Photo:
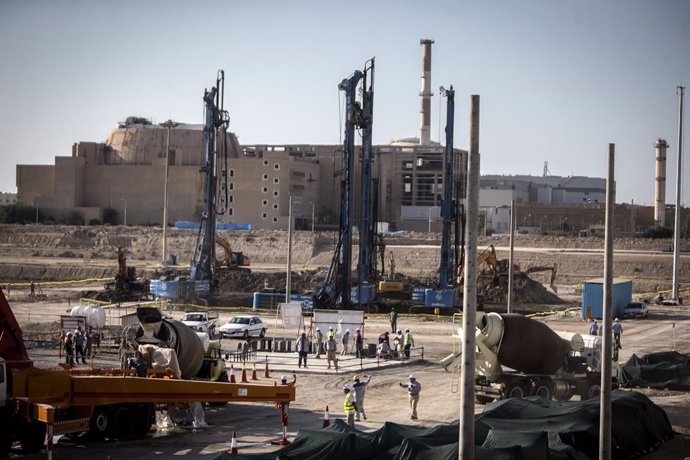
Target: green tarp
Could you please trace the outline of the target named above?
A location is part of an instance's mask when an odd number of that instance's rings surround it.
[[[531,460],[596,458],[598,451],[599,399],[579,402],[559,402],[529,398],[498,401],[487,405],[484,412],[475,417],[475,459],[527,459]],[[426,460],[454,460],[458,458],[459,427],[457,422],[431,428],[403,425],[387,422],[378,430],[366,432],[351,428],[341,420],[336,420],[328,428],[316,431],[300,431],[290,445],[272,453],[229,455],[222,452],[213,459],[292,460],[328,459],[333,460]],[[664,411],[640,393],[617,390],[612,393],[612,436],[613,458],[631,458],[650,451],[672,435],[671,425]]]

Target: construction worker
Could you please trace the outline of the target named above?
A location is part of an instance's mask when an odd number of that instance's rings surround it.
[[[419,399],[419,394],[421,390],[421,385],[416,379],[416,374],[409,374],[409,383],[405,384],[401,383],[399,385],[404,388],[406,388],[408,392],[408,396],[410,407],[411,414],[410,418],[413,420],[417,420],[417,407]]]
[[[598,335],[598,325],[595,319],[593,317],[589,328],[589,334],[592,335]]]
[[[337,359],[336,354],[337,348],[337,344],[333,335],[329,334],[326,341],[325,345],[325,349],[327,358],[328,369],[332,368],[331,367],[331,362],[333,362],[336,369],[337,369]]]
[[[332,325],[329,329],[328,333],[326,335],[327,339],[330,338],[334,338],[335,336],[335,334]]]
[[[355,394],[356,408],[356,421],[360,421],[360,414],[365,421],[367,418],[364,410],[364,406],[365,390],[371,379],[371,376],[365,375],[366,381],[361,381],[360,375],[355,375],[353,378],[353,389]]]
[[[620,338],[621,340],[621,335],[623,331],[623,327],[618,318],[615,318],[614,322],[612,326],[613,336],[614,334],[614,341],[618,349],[622,349],[621,343]]]
[[[73,366],[74,364],[74,343],[72,337],[72,332],[68,332],[65,337],[64,342],[65,356],[66,364]]]
[[[357,410],[357,404],[355,398],[355,396],[349,387],[346,384],[343,389],[345,396],[343,408],[347,418],[347,424],[352,427],[354,427],[355,418],[355,414]]]
[[[404,357],[404,344],[405,338],[401,330],[397,330],[397,332],[393,342],[394,344],[393,351],[394,349],[394,354],[396,358],[402,360]]]
[[[298,359],[298,367],[301,368],[302,366],[302,362],[304,362],[304,367],[307,368],[307,359],[309,348],[309,340],[307,337],[305,332],[302,332],[300,336],[297,341],[296,348],[299,356]]]
[[[345,356],[348,352],[348,347],[350,334],[350,330],[346,329],[341,338],[342,347],[341,354],[341,355]]]
[[[410,358],[410,353],[411,347],[415,346],[414,345],[414,340],[411,333],[410,332],[409,328],[405,328],[404,343],[404,348],[405,358],[408,359]]]
[[[320,329],[320,328],[317,327],[315,331],[314,337],[315,349],[315,354],[316,354],[315,358],[319,359],[321,355],[323,344],[323,335]]]
[[[363,348],[363,339],[359,328],[355,329],[355,334],[354,338],[356,355],[357,358],[362,358],[364,357]]]
[[[84,349],[86,339],[80,325],[77,325],[77,329],[75,330],[73,335],[74,345],[76,353],[76,360],[78,364],[80,357],[83,364],[87,364]]]
[[[396,331],[397,329],[397,319],[398,315],[396,310],[394,306],[391,309],[390,317],[391,331]]]

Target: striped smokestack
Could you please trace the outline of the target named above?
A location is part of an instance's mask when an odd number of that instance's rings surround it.
[[[420,128],[420,145],[428,145],[430,142],[430,127],[431,105],[431,98],[433,94],[431,91],[431,46],[435,40],[427,39],[421,39],[420,44],[423,49],[423,61],[421,81],[421,88],[420,97],[421,95]]]
[[[656,151],[656,175],[655,204],[654,216],[655,226],[660,227],[665,226],[665,202],[666,180],[666,151],[668,147],[666,140],[662,139],[658,139],[655,145]]]

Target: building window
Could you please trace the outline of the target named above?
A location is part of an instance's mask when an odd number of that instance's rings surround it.
[[[267,219],[267,213],[262,213],[262,219]]]
[[[268,201],[267,200],[263,200],[262,202],[262,206],[266,206],[268,205]]]
[[[277,217],[273,217],[273,222],[276,223],[278,222],[278,218]]]
[[[276,184],[280,183],[279,182],[279,180],[277,177],[273,179],[273,183]]]
[[[262,187],[262,193],[268,193],[268,187]]]
[[[228,197],[230,203],[233,203],[234,201],[234,197],[231,195],[229,195],[229,199]]]
[[[233,214],[233,208],[228,208],[228,215],[232,216]]]
[[[268,166],[269,165],[269,161],[268,160],[264,160],[263,163],[264,166]]]
[[[277,170],[281,169],[280,168],[280,165],[277,163],[274,164],[274,169]]]
[[[234,190],[234,184],[235,183],[231,182],[229,184],[229,190]]]
[[[274,191],[273,194],[274,197],[278,197],[279,195],[279,191]]]
[[[232,169],[231,168],[229,173],[230,177],[234,177],[234,170]]]
[[[276,210],[280,207],[279,206],[276,202],[276,204],[273,204],[273,209]]]
[[[262,176],[262,180],[268,180],[268,174],[263,174]]]

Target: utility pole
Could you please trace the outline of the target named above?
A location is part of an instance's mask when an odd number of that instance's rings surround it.
[[[290,194],[289,198],[288,235],[288,250],[287,265],[286,288],[286,295],[285,302],[288,303],[290,302],[291,288],[291,270],[292,248],[293,211],[292,201],[292,197]]]
[[[510,218],[509,258],[508,292],[507,297],[507,313],[512,313],[513,293],[513,277],[514,255],[514,246],[515,216],[515,200],[511,199]]]
[[[613,314],[613,237],[614,227],[615,191],[614,169],[615,165],[615,144],[609,144],[608,161],[608,171],[606,195],[605,245],[604,289],[602,346],[600,409],[599,436],[600,441],[599,448],[599,459],[612,459],[611,436],[612,409],[611,404],[612,382],[612,336]]]
[[[677,160],[677,166],[676,173],[677,177],[676,192],[675,217],[674,228],[674,245],[673,268],[672,295],[672,299],[678,299],[679,295],[680,285],[679,279],[680,261],[679,251],[680,235],[681,218],[680,214],[681,202],[682,174],[682,152],[683,130],[683,100],[685,87],[679,86],[677,87],[679,98],[679,110]]]
[[[459,429],[459,459],[474,459],[475,428],[474,411],[475,381],[475,354],[476,340],[475,336],[476,324],[477,293],[476,270],[477,244],[480,165],[479,146],[479,95],[472,95],[470,105],[470,136],[467,197],[466,255],[464,272],[465,276],[463,296],[463,323],[464,339],[462,345],[461,382],[461,407]]]
[[[171,128],[175,128],[179,124],[171,120],[159,124],[167,129],[166,152],[165,156],[166,162],[165,168],[164,187],[163,219],[163,238],[162,261],[163,266],[167,264],[167,241],[168,207],[168,190],[169,170],[170,158],[169,160],[170,146],[170,132]]]

